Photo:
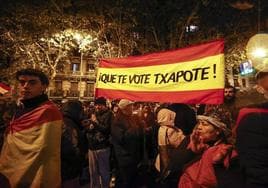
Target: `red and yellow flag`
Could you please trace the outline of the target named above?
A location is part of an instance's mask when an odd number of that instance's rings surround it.
[[[12,121],[9,127],[0,156],[0,175],[5,178],[10,187],[47,187],[51,188],[53,187],[57,188],[61,187],[60,162],[61,134],[62,126],[62,115],[54,104],[49,101],[42,105]]]
[[[224,40],[219,40],[211,42],[171,51],[167,51],[140,56],[134,56],[125,58],[101,59],[98,70],[95,92],[96,97],[102,96],[107,98],[114,99],[125,98],[131,100],[140,101],[186,103],[191,104],[203,103],[208,104],[219,104],[223,102],[224,76]]]
[[[10,87],[0,82],[0,94],[4,94],[9,92],[11,89]]]

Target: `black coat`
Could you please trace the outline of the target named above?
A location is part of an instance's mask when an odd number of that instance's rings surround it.
[[[260,105],[242,109],[239,114],[238,120],[237,133],[237,140],[236,145],[240,159],[241,166],[245,174],[245,176],[248,187],[268,187],[268,102]]]
[[[111,111],[112,110],[107,109],[107,110],[100,112],[96,114],[97,122],[89,122],[95,127],[91,128],[86,128],[86,134],[88,142],[88,149],[93,150],[97,150],[106,148],[110,147],[110,131],[112,122],[113,114]]]
[[[79,176],[82,170],[84,161],[85,160],[85,156],[87,152],[86,141],[81,125],[81,118],[83,113],[82,104],[78,101],[70,101],[63,105],[62,109],[64,125],[63,124],[63,129],[61,143],[61,172],[62,180],[67,180],[72,179]]]
[[[112,144],[114,148],[116,158],[119,166],[134,166],[138,164],[141,160],[143,155],[143,136],[142,123],[137,117],[133,116],[128,116],[124,114],[120,111],[114,120],[111,129],[111,138]]]

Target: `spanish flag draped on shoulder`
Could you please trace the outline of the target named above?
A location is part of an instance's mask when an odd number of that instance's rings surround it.
[[[20,187],[35,188],[40,187],[53,188],[57,188],[61,187],[60,166],[60,151],[61,145],[60,141],[62,126],[62,115],[55,105],[52,102],[48,101],[36,108],[12,120],[9,125],[0,157],[0,185],[2,185],[4,180],[9,186],[7,187]]]
[[[164,102],[198,104],[219,104],[223,102],[224,78],[224,40],[218,40],[207,43],[175,50],[156,53],[140,56],[134,56],[125,58],[103,59],[100,62],[97,75],[97,79],[95,91],[95,96],[99,97],[101,96],[112,99],[126,98],[130,100],[139,101]]]

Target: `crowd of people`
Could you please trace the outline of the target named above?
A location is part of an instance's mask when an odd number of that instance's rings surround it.
[[[85,104],[77,100],[64,101],[60,106],[56,106],[46,95],[46,90],[49,84],[48,78],[42,71],[34,69],[24,69],[17,72],[16,77],[19,89],[19,99],[15,108],[12,104],[11,110],[1,109],[5,115],[1,124],[1,129],[0,178],[0,187],[6,188],[13,187],[75,188],[79,187],[104,188],[112,187],[125,188],[167,188],[201,188],[232,187],[261,188],[268,187],[268,102],[240,109],[235,106],[236,89],[230,85],[225,85],[224,103],[219,105],[193,105],[178,103],[153,103],[134,101],[123,99],[111,101],[103,97],[96,98],[93,104]],[[256,78],[259,91],[268,97],[268,71],[259,71]]]

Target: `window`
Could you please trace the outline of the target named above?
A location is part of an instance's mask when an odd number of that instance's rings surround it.
[[[70,90],[73,91],[78,91],[78,82],[71,82],[71,86]]]
[[[94,71],[95,69],[95,65],[91,63],[88,63],[87,66],[87,71],[90,72]]]
[[[62,90],[62,81],[56,80],[55,83],[55,88],[58,90]]]
[[[187,26],[186,26],[185,30],[187,33],[191,33],[195,32],[199,30],[199,27],[195,25],[189,25]]]
[[[78,86],[78,82],[71,82],[71,88],[70,86],[69,96],[72,97],[78,97],[79,95]]]
[[[78,63],[72,63],[71,70],[74,72],[80,71],[80,64]]]
[[[86,87],[85,96],[91,97],[89,96],[94,96],[94,83],[87,83]]]

